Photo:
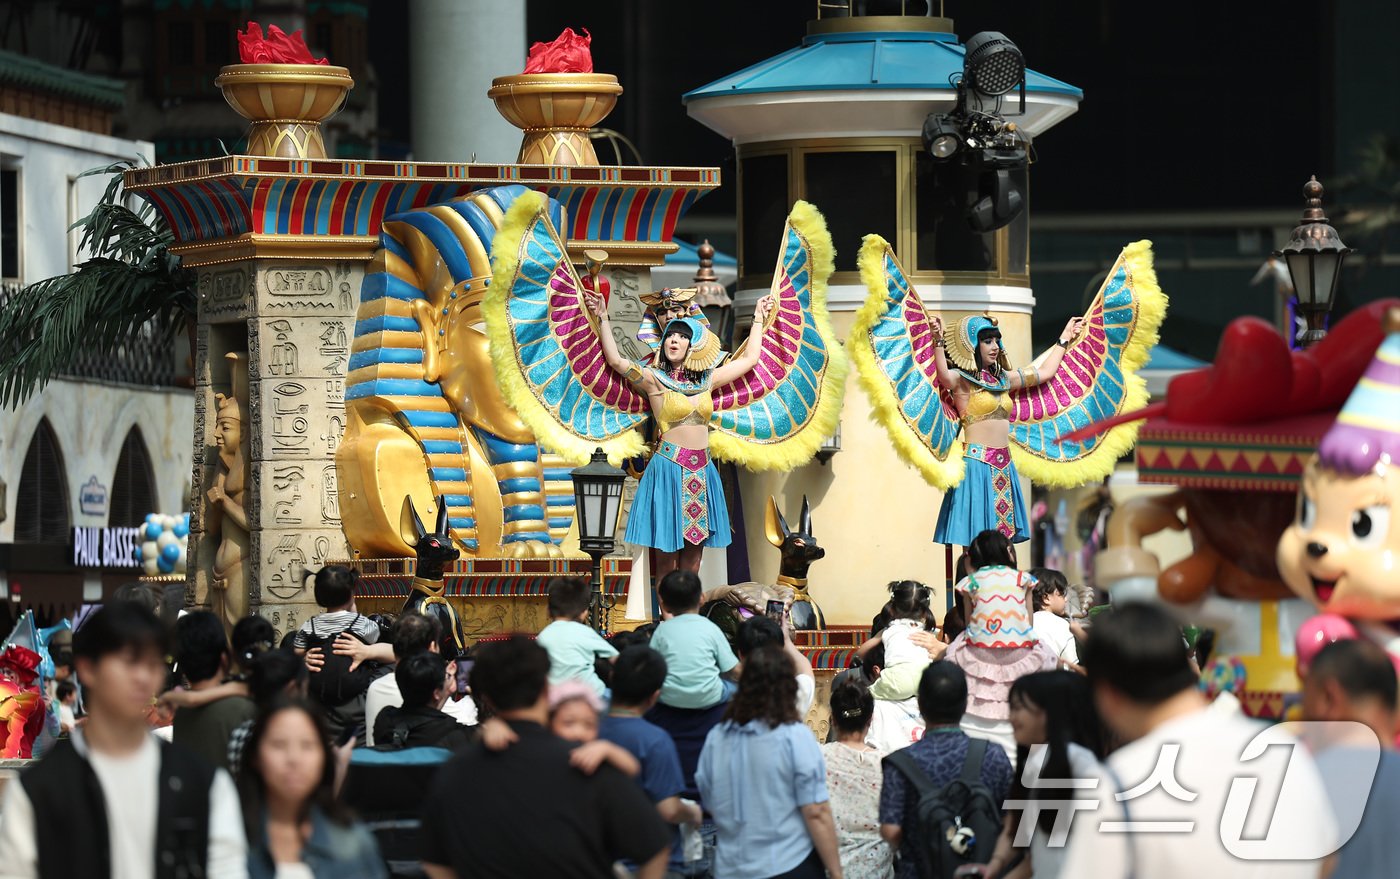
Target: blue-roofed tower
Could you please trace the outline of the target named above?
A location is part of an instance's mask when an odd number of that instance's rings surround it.
[[[1034,201],[1033,166],[1010,171],[1028,205],[1009,224],[981,233],[968,222],[968,207],[979,198],[980,170],[974,163],[935,161],[926,150],[921,130],[930,114],[953,111],[967,51],[951,19],[928,15],[858,15],[874,3],[830,4],[818,4],[804,40],[794,48],[684,94],[688,115],[731,140],[737,155],[739,280],[735,309],[742,335],[755,298],[768,290],[775,246],[791,202],[805,198],[825,214],[837,253],[827,298],[835,330],[844,337],[867,293],[855,267],[862,236],[876,232],[890,242],[924,300],[951,322],[970,312],[989,312],[999,318],[1012,362],[1025,363],[1031,358],[1030,318],[1035,302],[1028,259],[1029,220]],[[845,400],[838,452],[827,465],[814,463],[785,474],[741,474],[750,545],[762,545],[762,506],[768,496],[814,498],[813,518],[827,552],[811,592],[834,623],[864,623],[884,601],[880,583],[910,577],[942,583],[943,551],[930,542],[940,494],[899,461],[884,432],[870,422],[868,398],[852,387]],[[1022,115],[1019,89],[1000,98],[1000,109],[1020,140],[1031,144],[1074,114],[1083,95],[1077,87],[1027,68]],[[765,582],[777,573],[774,558],[753,553],[754,579]],[[884,3],[897,10],[923,4]]]

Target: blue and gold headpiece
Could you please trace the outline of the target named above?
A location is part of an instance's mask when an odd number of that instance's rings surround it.
[[[975,375],[978,371],[977,352],[977,342],[979,334],[984,330],[993,329],[1000,333],[996,318],[986,315],[972,315],[962,318],[957,324],[955,330],[946,337],[946,352],[949,358],[957,368]],[[1003,369],[1009,369],[1004,346],[999,340],[999,352],[997,361]]]
[[[689,338],[690,346],[683,365],[688,370],[695,372],[704,372],[714,368],[724,356],[719,338],[696,319],[686,317],[674,319],[668,323],[661,337],[662,344],[667,336],[674,332],[681,332]],[[657,354],[658,363],[665,360],[659,348]]]

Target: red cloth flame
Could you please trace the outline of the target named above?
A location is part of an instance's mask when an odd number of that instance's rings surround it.
[[[266,64],[270,63],[293,64],[328,64],[328,59],[324,57],[317,59],[313,57],[302,35],[301,29],[288,34],[275,25],[269,25],[265,37],[259,23],[249,20],[246,31],[238,32],[240,60],[246,64]]]
[[[530,47],[524,74],[554,73],[592,73],[594,68],[591,56],[591,35],[585,27],[582,36],[578,35],[571,28],[567,28],[551,43],[537,42]]]

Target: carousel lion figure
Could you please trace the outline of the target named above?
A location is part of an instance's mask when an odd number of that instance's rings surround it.
[[[1324,643],[1341,638],[1368,638],[1385,649],[1400,669],[1400,517],[1394,510],[1400,503],[1400,310],[1397,306],[1385,315],[1387,336],[1304,472],[1295,518],[1278,543],[1277,564],[1288,586],[1317,610],[1319,615],[1305,622],[1296,637],[1301,672]]]

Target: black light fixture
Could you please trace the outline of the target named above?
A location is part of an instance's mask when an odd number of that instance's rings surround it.
[[[981,94],[994,97],[1008,93],[1025,81],[1025,59],[1016,44],[999,32],[980,32],[969,39],[965,46],[964,77],[968,86]]]
[[[1000,33],[987,31],[976,34],[966,42],[962,76],[956,81],[957,101],[951,113],[930,113],[921,130],[924,149],[935,162],[959,161],[977,172],[977,191],[966,213],[970,227],[981,234],[1009,225],[1025,208],[1027,200],[1020,173],[1029,165],[1029,144],[1022,140],[1015,124],[1007,121],[1001,112],[1001,96],[1019,87],[1021,91],[1020,113],[1024,113],[1026,69],[1024,57],[1015,43]]]
[[[1027,167],[1028,159],[1024,145],[1007,148],[988,148],[977,152],[976,158],[982,170],[979,180],[979,199],[969,208],[968,219],[973,229],[979,232],[989,232],[1010,224],[1025,208],[1025,198],[1018,181],[1011,172]]]
[[[1293,229],[1288,243],[1274,255],[1285,259],[1298,302],[1299,309],[1304,315],[1308,328],[1299,341],[1305,349],[1326,336],[1325,323],[1333,305],[1337,284],[1345,257],[1353,251],[1343,243],[1334,227],[1330,225],[1322,209],[1323,186],[1313,176],[1303,189],[1306,207],[1299,225]]]
[[[602,588],[601,559],[614,550],[617,525],[626,473],[610,464],[604,451],[597,447],[589,463],[572,471],[575,499],[575,513],[578,524],[580,549],[592,558],[591,577],[592,599],[590,606],[590,625],[601,633],[606,630],[609,603],[605,603]]]
[[[953,157],[961,147],[964,136],[955,119],[950,114],[931,114],[926,118],[922,131],[922,137],[925,150],[935,161],[945,161]]]

